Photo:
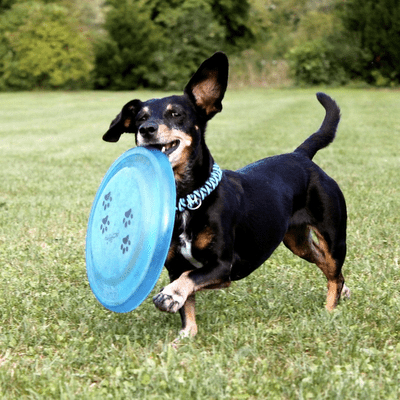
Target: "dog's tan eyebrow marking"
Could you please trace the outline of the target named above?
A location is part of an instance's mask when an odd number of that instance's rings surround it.
[[[172,114],[175,113],[180,113],[180,107],[173,104],[169,104],[166,108],[166,111]]]
[[[131,123],[131,119],[129,118],[128,118],[124,121],[124,125],[127,129],[129,127]]]
[[[144,113],[148,113],[149,112],[149,108],[147,106],[142,109],[142,110]]]

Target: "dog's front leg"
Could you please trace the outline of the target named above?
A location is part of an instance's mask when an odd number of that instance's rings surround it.
[[[179,310],[181,318],[182,324],[182,328],[179,334],[180,337],[187,337],[192,336],[192,337],[196,335],[198,330],[195,318],[195,295],[193,292],[187,299],[185,303]]]
[[[188,297],[195,292],[195,284],[193,280],[189,278],[189,274],[193,271],[186,271],[177,279],[172,282],[160,291],[153,299],[155,306],[162,311],[170,312],[175,313],[184,305]]]
[[[194,270],[184,272],[180,277],[172,282],[160,291],[153,299],[153,301],[156,307],[163,311],[175,313],[183,307],[189,297],[197,291],[210,287],[225,287],[229,285],[230,279],[230,264],[226,263],[222,263],[213,268],[208,267],[204,267]]]
[[[178,343],[180,338],[189,337],[194,337],[197,333],[198,330],[196,321],[195,312],[195,295],[193,292],[187,299],[183,306],[179,310],[181,318],[182,324],[182,328],[179,334],[179,337],[174,341]],[[218,285],[217,284],[204,287],[204,289],[220,289],[229,287],[231,282],[229,281]]]

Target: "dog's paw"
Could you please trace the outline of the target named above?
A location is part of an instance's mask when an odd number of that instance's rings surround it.
[[[169,293],[164,289],[159,293],[153,297],[153,302],[158,309],[168,312],[175,313],[184,305],[185,300],[182,296],[177,293]]]
[[[349,288],[344,284],[343,283],[343,287],[341,292],[341,296],[343,296],[345,298],[349,299],[351,296],[351,292]]]
[[[183,329],[179,332],[179,336],[172,341],[171,345],[174,349],[178,349],[180,345],[181,345],[185,343],[185,339],[193,339],[195,336],[197,332],[197,325],[195,330]]]

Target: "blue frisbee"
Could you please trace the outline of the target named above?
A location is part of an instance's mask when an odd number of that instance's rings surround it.
[[[94,199],[89,219],[86,240],[86,265],[89,284],[98,301],[109,310],[122,313],[131,311],[139,306],[149,294],[155,285],[161,273],[170,245],[175,218],[176,192],[173,171],[166,155],[157,149],[137,147],[124,152],[111,166],[104,177]]]

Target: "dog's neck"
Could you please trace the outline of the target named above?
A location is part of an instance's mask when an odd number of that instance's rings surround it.
[[[205,143],[201,143],[203,144],[197,148],[197,154],[194,154],[191,160],[188,164],[184,177],[181,179],[176,181],[176,190],[178,199],[184,197],[203,186],[210,176],[213,168],[214,160],[210,152]]]
[[[219,166],[215,163],[214,163],[212,172],[208,180],[206,181],[205,185],[199,188],[192,193],[183,198],[177,199],[177,210],[181,212],[187,209],[192,210],[196,210],[202,205],[202,201],[216,189],[220,182],[222,178],[222,172]]]

